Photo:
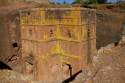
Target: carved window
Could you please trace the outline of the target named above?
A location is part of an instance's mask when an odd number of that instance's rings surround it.
[[[72,66],[69,64],[64,64],[63,66],[64,78],[68,78],[72,76]]]
[[[50,37],[53,37],[54,35],[54,30],[50,29],[49,33]]]
[[[72,32],[69,30],[67,30],[68,37],[71,38],[72,38]]]
[[[29,29],[29,35],[32,35],[32,29]]]

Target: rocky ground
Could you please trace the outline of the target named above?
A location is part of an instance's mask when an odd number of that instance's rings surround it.
[[[0,70],[0,83],[36,83],[31,80],[33,79],[28,76],[24,76],[19,73],[13,71],[7,70]]]
[[[74,81],[71,83],[125,83],[125,43],[122,39],[121,41],[114,43],[111,44],[105,47],[103,47],[100,49],[98,51],[97,55],[93,57],[93,61],[91,66],[88,67],[88,69],[84,70],[83,71],[80,75],[78,75]]]

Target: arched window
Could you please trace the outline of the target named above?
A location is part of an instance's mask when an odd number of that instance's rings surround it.
[[[29,29],[29,35],[32,35],[32,29]]]
[[[63,66],[64,78],[70,78],[72,75],[72,66],[69,64],[64,64]]]
[[[51,38],[52,37],[54,36],[54,32],[51,28],[49,32],[51,33],[49,33]]]
[[[67,30],[67,34],[69,38],[72,38],[73,34],[72,33],[70,30]]]
[[[32,13],[28,12],[27,11],[27,15],[30,15]]]

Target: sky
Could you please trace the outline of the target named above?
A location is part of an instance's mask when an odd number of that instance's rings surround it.
[[[119,0],[108,0],[108,2],[117,2]]]
[[[58,3],[63,3],[64,1],[68,3],[71,3],[75,0],[49,0],[51,1],[60,2]],[[117,0],[108,0],[108,2],[115,2],[119,0]]]

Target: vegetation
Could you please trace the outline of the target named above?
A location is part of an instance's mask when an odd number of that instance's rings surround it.
[[[72,3],[84,4],[91,4],[100,3],[98,4],[106,3],[108,1],[106,0],[76,0]]]

